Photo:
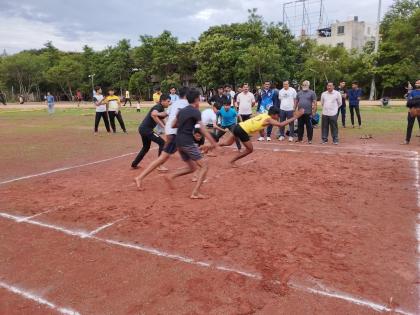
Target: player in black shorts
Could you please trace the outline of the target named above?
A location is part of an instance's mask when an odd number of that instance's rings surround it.
[[[213,147],[218,145],[206,129],[201,120],[201,112],[198,110],[200,102],[200,93],[196,90],[191,90],[187,95],[187,99],[190,105],[179,111],[176,119],[173,125],[178,128],[176,140],[177,149],[186,165],[186,167],[165,178],[172,189],[173,187],[173,180],[178,177],[193,173],[197,169],[199,169],[199,173],[196,185],[193,190],[190,197],[192,199],[202,199],[206,197],[199,192],[201,185],[205,179],[208,169],[208,165],[207,161],[203,160],[200,150],[194,140],[194,129],[196,124],[199,124],[201,132],[210,142]]]

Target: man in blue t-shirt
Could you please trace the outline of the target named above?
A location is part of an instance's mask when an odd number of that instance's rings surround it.
[[[359,128],[361,128],[361,120],[360,109],[359,105],[361,98],[362,94],[362,90],[358,87],[358,82],[354,82],[352,83],[352,87],[348,92],[348,98],[351,117],[352,128],[353,127],[354,129],[354,112],[356,112]]]
[[[53,114],[55,110],[54,109],[55,103],[54,96],[49,92],[47,92],[46,100],[48,107],[48,112],[49,114]]]
[[[278,98],[278,94],[271,88],[271,82],[269,81],[265,81],[264,84],[262,91],[259,93],[257,101],[258,104],[257,111],[258,114],[267,113],[268,111],[275,103],[277,101],[276,98]],[[258,141],[264,141],[265,132],[263,129],[260,133],[260,138],[259,136]],[[271,133],[272,127],[266,130],[270,133],[270,137],[267,133],[267,141],[271,141],[271,137],[270,139]]]
[[[231,105],[230,101],[226,100],[221,109],[217,112],[217,116],[221,118],[221,122],[220,127],[218,125],[216,128],[218,131],[216,135],[214,135],[215,140],[217,141],[221,138],[229,131],[233,133],[233,131],[237,123],[238,116],[239,116],[237,112]],[[239,140],[240,139],[236,139],[236,145],[239,151],[241,150],[241,144]]]
[[[405,141],[402,143],[407,145],[410,143],[412,132],[416,118],[417,118],[418,124],[420,129],[420,126],[420,91],[420,80],[417,80],[415,84],[416,89],[411,91],[408,95],[407,98],[407,106],[409,109],[407,121],[408,121]]]

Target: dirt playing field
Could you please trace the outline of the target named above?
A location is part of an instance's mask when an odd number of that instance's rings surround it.
[[[419,291],[420,186],[420,140],[414,132],[411,146],[400,146],[405,123],[403,110],[364,113],[367,123],[363,130],[340,129],[341,146],[313,144],[255,143],[256,151],[240,163],[240,169],[229,168],[227,161],[235,152],[227,147],[221,156],[209,159],[211,168],[202,190],[210,199],[193,201],[188,198],[193,186],[190,177],[176,179],[176,190],[168,190],[161,173],[153,173],[145,180],[145,192],[137,191],[132,178],[142,170],[130,170],[130,163],[140,146],[136,128],[142,116],[127,108],[124,112],[130,135],[96,136],[91,133],[93,116],[89,110],[64,110],[51,117],[40,111],[0,113],[1,134],[0,195],[0,314],[334,314],[420,314]],[[166,166],[172,171],[184,164],[176,154]],[[158,155],[154,146],[141,165],[146,165]],[[373,134],[373,140],[360,140],[360,134]],[[318,144],[319,129],[314,136]],[[381,122],[389,119],[385,128]]]

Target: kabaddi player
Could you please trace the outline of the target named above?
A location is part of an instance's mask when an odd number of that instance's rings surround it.
[[[268,113],[264,113],[254,117],[244,122],[240,122],[230,134],[222,142],[218,142],[220,146],[231,146],[237,138],[242,142],[246,149],[246,150],[237,154],[230,162],[233,167],[237,167],[235,163],[236,161],[245,157],[253,152],[253,147],[252,143],[250,139],[250,135],[256,132],[262,131],[268,126],[273,125],[271,126],[283,127],[294,121],[303,115],[304,111],[303,109],[294,112],[294,116],[293,117],[282,122],[278,122],[280,112],[277,107],[272,106],[268,111]]]
[[[176,117],[179,111],[189,105],[187,99],[186,101],[186,96],[189,90],[187,87],[184,87],[179,90],[179,95],[180,99],[176,101],[169,107],[167,112],[168,116],[166,125],[165,126],[165,131],[167,138],[167,142],[166,142],[161,155],[154,161],[138,176],[134,179],[136,183],[137,187],[140,191],[144,190],[143,183],[145,177],[149,175],[152,171],[161,166],[177,151],[176,146],[176,137],[177,129],[172,127],[172,124]]]
[[[191,199],[203,199],[207,197],[198,192],[208,172],[208,163],[203,157],[198,146],[195,142],[194,135],[195,124],[199,124],[201,132],[210,142],[212,147],[219,147],[202,122],[201,115],[199,110],[200,98],[200,93],[196,90],[190,90],[187,95],[187,99],[190,105],[179,111],[177,117],[174,121],[172,126],[178,128],[177,132],[176,141],[177,149],[186,165],[186,167],[165,178],[169,186],[173,189],[173,180],[178,177],[193,173],[196,169],[200,169],[198,176],[197,182],[190,196]]]
[[[158,125],[165,129],[165,126],[162,120],[166,118],[167,114],[165,110],[170,104],[171,100],[169,94],[162,94],[160,97],[160,102],[151,108],[148,113],[139,127],[139,131],[143,144],[142,148],[130,166],[135,170],[138,166],[150,149],[151,143],[155,142],[159,147],[158,155],[160,156],[164,146],[165,142],[159,135],[154,132],[154,128]],[[163,171],[167,169],[161,169]]]

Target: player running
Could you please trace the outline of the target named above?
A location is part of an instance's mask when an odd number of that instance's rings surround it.
[[[189,90],[187,87],[184,87],[179,90],[179,95],[180,99],[172,104],[168,109],[167,113],[168,115],[167,122],[165,126],[165,131],[167,138],[165,145],[161,154],[157,159],[147,166],[147,168],[138,176],[134,179],[136,183],[137,187],[140,191],[144,190],[143,183],[144,179],[152,172],[157,168],[162,166],[170,157],[172,155],[177,152],[176,145],[176,140],[177,128],[173,128],[172,124],[176,117],[179,111],[189,105],[186,99],[186,95]]]
[[[150,149],[151,143],[154,142],[158,144],[159,148],[158,155],[160,156],[164,146],[165,142],[161,137],[154,132],[154,128],[158,125],[163,128],[166,128],[162,120],[168,116],[165,110],[170,104],[170,96],[167,94],[162,94],[160,97],[160,102],[151,108],[141,124],[138,129],[141,137],[143,146],[142,148],[130,166],[134,169],[138,168],[138,165],[143,159]],[[167,169],[161,169],[162,172]]]
[[[209,168],[207,161],[203,157],[195,141],[193,133],[196,124],[199,124],[201,132],[210,142],[212,147],[218,146],[214,139],[206,129],[201,120],[201,114],[199,110],[200,98],[200,93],[196,90],[191,90],[187,95],[187,99],[190,105],[179,111],[177,118],[173,121],[173,126],[178,128],[176,139],[177,148],[183,160],[186,164],[186,167],[165,178],[171,188],[173,188],[173,180],[178,177],[193,173],[196,169],[200,169],[196,184],[190,197],[192,199],[204,199],[207,197],[198,192],[205,178]]]
[[[280,112],[278,108],[272,106],[268,111],[268,113],[264,113],[243,122],[240,122],[235,128],[232,133],[227,136],[224,141],[218,143],[221,146],[229,146],[233,144],[238,137],[245,147],[245,151],[238,153],[235,157],[231,159],[230,163],[233,167],[237,167],[235,163],[236,161],[245,157],[253,152],[253,145],[250,139],[250,135],[256,132],[259,132],[263,130],[268,126],[273,125],[271,126],[283,127],[294,121],[303,115],[304,111],[303,109],[294,112],[294,116],[293,117],[282,122],[278,122]]]

